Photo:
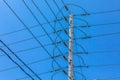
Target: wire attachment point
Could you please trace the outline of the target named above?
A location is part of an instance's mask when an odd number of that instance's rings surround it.
[[[80,39],[84,39],[93,38],[91,36],[85,36]]]
[[[91,14],[89,13],[84,13],[79,15],[83,16],[89,16]]]

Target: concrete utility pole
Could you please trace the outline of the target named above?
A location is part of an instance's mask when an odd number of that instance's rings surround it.
[[[68,64],[69,62],[68,67],[68,80],[73,80],[74,76],[73,78],[73,16],[74,15],[70,14],[69,23],[70,24],[69,27],[69,47],[68,60]]]

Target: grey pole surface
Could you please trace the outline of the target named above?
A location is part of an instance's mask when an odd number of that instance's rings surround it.
[[[70,14],[69,23],[70,24],[69,27],[69,46],[68,59],[68,80],[73,80],[74,76],[73,78],[73,16],[74,15]]]

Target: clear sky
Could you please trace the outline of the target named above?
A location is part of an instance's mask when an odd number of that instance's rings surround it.
[[[29,8],[29,10],[24,4],[23,0],[5,0],[9,6],[7,6],[3,0],[0,0],[0,39],[23,61],[43,80],[68,80],[67,76],[60,70],[53,72],[50,70],[56,70],[61,68],[67,73],[67,67],[68,63],[65,59],[68,55],[68,47],[65,46],[65,44],[68,45],[68,40],[69,38],[67,33],[62,29],[64,28],[68,33],[69,21],[64,20],[63,16],[67,16],[67,20],[70,14],[63,6],[62,0],[55,0],[58,6],[57,7],[53,0],[34,0],[37,7],[33,4],[32,0],[25,0],[26,4]],[[120,4],[120,0],[63,0],[65,4],[67,4],[69,10],[73,15],[74,35],[75,39],[73,43],[74,51],[73,56],[74,54],[74,76],[75,80],[89,80],[120,80],[120,41]],[[0,80],[33,80],[29,77],[0,50]],[[20,65],[22,65],[22,68],[36,80],[40,80],[36,76],[19,61],[1,42],[0,44],[1,48],[9,54],[12,59]],[[64,55],[64,57],[60,56],[54,59],[54,60],[49,57],[53,56],[57,56],[60,55]],[[62,20],[55,22],[52,21],[56,19],[57,16],[59,20],[61,17]],[[81,14],[89,13],[91,15],[81,16]],[[65,41],[65,43],[52,44],[61,41]],[[58,30],[63,30],[56,33],[54,32]],[[49,7],[45,1],[47,1],[50,6]],[[60,13],[58,8],[62,9]],[[89,38],[82,39],[85,37],[91,37]],[[12,9],[15,13],[15,14],[10,10]],[[51,22],[49,25],[47,21]],[[44,48],[40,46],[43,44]],[[42,11],[43,15],[39,12]],[[86,27],[80,27],[84,25]],[[45,35],[47,31],[48,35]],[[85,54],[86,51],[89,54]],[[56,16],[54,16],[54,12]],[[38,8],[41,10],[36,9]],[[42,16],[45,15],[45,17]]]

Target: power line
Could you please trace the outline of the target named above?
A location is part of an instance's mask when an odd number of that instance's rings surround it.
[[[20,18],[14,11],[10,6],[5,0],[3,0],[4,2],[13,13],[17,18],[24,26],[35,39],[40,45],[42,45],[39,41],[29,29],[27,26]],[[23,62],[23,64],[36,76],[39,80],[43,80],[30,68],[20,59],[19,58],[18,56],[14,54],[15,53],[11,51],[19,60]],[[7,47],[7,46],[6,45],[6,47]],[[8,47],[8,49],[9,49],[9,48]]]
[[[99,65],[95,64],[97,65],[86,65],[84,66],[83,64],[83,67],[91,68],[94,67],[110,67],[113,66],[111,67],[116,66],[120,66],[120,64],[97,64]],[[82,66],[75,66],[73,67],[78,67],[78,68]]]
[[[52,70],[50,71],[48,71],[40,73],[37,75],[42,75],[47,74],[52,72]],[[18,78],[15,80],[20,80],[27,79],[29,77],[25,76],[24,77]],[[34,75],[33,74],[33,76],[34,76]]]
[[[33,47],[21,50],[15,51],[15,53],[20,53],[32,50],[37,49],[43,47],[41,46],[35,46],[37,47]],[[1,57],[5,55],[0,55]],[[49,44],[48,45],[44,45],[44,46],[48,46]],[[10,52],[9,54],[11,54]],[[51,45],[51,44],[50,43],[50,45]]]
[[[107,34],[103,34],[92,36],[90,36],[90,38],[95,37],[107,36],[116,34],[120,34],[120,32],[116,32],[114,33]],[[26,50],[30,50],[35,49],[40,47],[41,46],[37,47],[28,49]],[[99,25],[98,26],[104,25],[105,24],[101,24]],[[85,38],[80,38],[83,39],[87,39]],[[27,51],[25,50],[20,50],[23,51]],[[49,58],[49,59],[53,59],[54,60],[53,58]],[[47,35],[46,33],[44,36]],[[45,45],[42,46],[43,48],[44,46]],[[96,26],[97,26],[97,25],[93,25]],[[76,40],[78,39],[73,39]],[[98,14],[97,12],[96,14]],[[113,22],[112,24],[114,24]],[[104,66],[106,66],[105,64]],[[116,24],[116,23],[115,22],[115,24]],[[118,24],[118,23],[117,22],[117,24]],[[21,29],[21,31],[22,31],[22,30]],[[49,34],[49,33],[48,32],[48,34]],[[33,38],[34,38],[34,37],[33,36]],[[61,40],[61,42],[62,42],[62,41]],[[51,43],[51,45],[52,45],[52,44]],[[96,53],[96,52],[95,51],[95,53]],[[95,65],[94,64],[94,66],[95,66]],[[100,66],[100,65],[99,64],[99,66]],[[62,68],[61,67],[61,69],[62,69]]]
[[[13,54],[22,64],[23,62],[23,65],[29,69],[37,78],[41,80],[41,78],[28,66],[27,66],[25,62],[12,51],[1,39],[0,42]]]
[[[57,17],[55,13],[52,9],[48,2],[45,0],[44,0],[50,10],[53,14],[55,18],[56,20],[57,18]],[[64,29],[63,25],[58,21],[58,22],[60,25],[62,29]],[[67,35],[68,37],[70,36],[68,35]],[[65,31],[64,30],[64,32],[65,32]]]
[[[54,0],[53,1],[57,7],[59,11],[57,15],[56,16],[60,15],[58,14],[61,13],[64,19],[67,23],[69,26],[70,24],[69,25],[68,21],[61,9],[63,9],[62,7],[60,10],[60,8],[56,1]],[[73,18],[76,19],[83,21],[83,22],[87,23],[88,26],[88,22],[87,21],[80,18]],[[86,36],[88,35],[82,30],[78,28],[78,30],[84,34]],[[70,12],[71,14],[71,11],[68,11],[68,14]],[[61,2],[64,4],[65,4],[63,1]],[[77,5],[71,4],[75,6]],[[82,9],[86,12],[83,8]],[[77,28],[76,26],[75,28]],[[66,7],[67,7],[67,6],[66,5]],[[80,6],[80,8],[81,8],[81,7]]]
[[[108,78],[98,78],[94,80],[113,80],[120,79],[120,77],[110,77]]]
[[[48,55],[52,57],[50,53],[49,54],[49,50],[48,52],[47,50],[41,43],[34,35],[25,24],[20,18],[14,11],[6,2],[7,1],[4,1],[5,3],[8,7],[14,14],[18,19],[24,26],[30,33],[35,39],[42,47],[48,54]],[[58,64],[56,61],[55,62]],[[40,23],[40,25],[41,25],[41,24]],[[60,65],[59,64],[59,66],[60,66]]]
[[[112,53],[119,53],[120,51],[120,50],[107,50],[109,51],[105,50],[106,51],[90,51],[92,52],[88,51],[87,54],[91,55],[89,54],[100,54],[107,53],[105,54]],[[84,54],[84,52],[77,52],[74,54]]]
[[[79,15],[83,16],[95,14],[100,14],[109,13],[116,12],[120,12],[120,9],[114,10],[110,10],[98,12],[92,12],[90,13],[86,11],[83,7],[73,4],[64,4],[66,3],[62,0],[60,1],[63,3],[64,7],[63,6],[60,11],[62,12],[62,9],[65,8],[68,12],[69,8],[68,9],[67,5],[72,5],[80,8],[86,13],[80,14],[76,14],[72,16],[81,16]]]
[[[42,62],[48,60],[52,59],[53,58],[55,58],[53,59],[58,58],[63,56],[59,54],[57,55],[52,56],[52,57],[51,59],[51,57],[46,58],[38,60],[37,60],[26,64],[29,65],[30,65]],[[108,66],[119,66],[120,64],[101,64],[99,65],[87,65],[83,66],[85,65],[81,66],[75,66],[78,67],[95,67]],[[120,52],[119,50],[114,50],[112,51],[100,51],[88,52],[88,55],[93,54],[103,53],[107,53],[110,52],[108,53]],[[0,70],[0,72],[2,72],[15,69],[19,67],[15,66],[13,67],[11,67],[6,69]],[[85,53],[83,52],[74,52],[74,55],[83,54]],[[66,55],[67,55],[67,53],[63,53]],[[20,65],[23,66],[25,65]]]
[[[65,4],[63,0],[60,1],[63,3],[63,4],[66,10],[69,11],[69,9]]]
[[[97,12],[88,12],[82,7],[74,4],[70,4],[76,6],[82,9],[85,13],[81,14],[76,14],[72,16],[83,16],[96,14],[103,14],[107,13],[120,12],[120,9],[114,10],[109,10]],[[70,9],[66,6],[69,4],[64,4],[66,3],[62,0],[61,1],[63,4],[66,10],[68,11]],[[61,9],[63,9],[62,7]]]
[[[38,60],[37,60],[26,64],[29,65],[30,65],[42,62],[48,60],[52,59],[53,58],[58,58],[63,56],[59,55],[55,55],[57,56],[53,56],[51,59],[51,57],[46,58]],[[3,72],[11,70],[16,69],[19,67],[15,66],[13,67],[12,67],[0,70],[0,72]],[[21,65],[19,66],[23,66],[25,65]]]
[[[87,26],[92,27],[103,26],[108,27],[104,25],[109,25],[120,24],[120,22],[108,22],[110,23],[97,24],[92,24]],[[6,33],[0,34],[0,36],[4,36],[9,35],[15,33],[20,32],[24,30],[26,30],[26,28],[22,28],[24,29],[18,29],[20,30],[13,31]],[[64,29],[57,30],[53,32],[49,32],[49,34],[54,34],[52,33],[60,32],[65,29],[69,29],[68,28],[64,28]],[[38,27],[40,25],[36,25],[29,27],[31,29],[35,27]],[[88,27],[83,25],[84,26],[79,25],[81,26],[74,26],[74,28],[79,27],[83,27],[81,28],[86,27]],[[47,34],[42,34],[37,37],[40,37],[47,36],[45,35]]]
[[[110,10],[97,12],[89,12],[89,15],[101,14],[110,13],[116,12],[120,12],[120,9],[116,9],[118,10]],[[86,14],[84,14],[76,14],[73,16],[82,16]]]
[[[7,44],[8,46],[20,43],[34,39],[34,37],[30,37],[32,38],[29,38],[18,41]],[[82,37],[79,39],[91,38],[93,37],[91,35],[90,37],[88,36],[84,37]],[[44,34],[42,35],[36,36],[36,38],[39,38],[43,36],[47,36]],[[53,43],[49,44],[46,45],[52,45]],[[58,30],[61,31],[63,30]],[[120,33],[115,33],[118,34]],[[46,46],[45,44],[44,46]],[[3,47],[2,45],[1,47]],[[49,32],[49,34],[50,34],[50,33]],[[109,34],[108,33],[108,35],[109,35]]]
[[[38,41],[31,31],[30,32],[29,28],[27,28],[27,27],[19,17],[18,15],[17,17],[17,15],[12,9],[8,4],[8,6],[15,15],[21,22],[24,26],[24,28],[25,26],[30,33],[31,33],[34,38]],[[52,55],[46,50],[48,49],[44,48],[44,47],[39,41],[40,44],[43,48],[48,54],[50,56]],[[60,67],[60,65],[55,61],[58,66]],[[62,70],[64,71],[63,68]],[[53,58],[53,60],[54,60],[54,59]]]
[[[84,13],[80,15],[85,16],[90,14],[85,10],[87,9],[85,9],[81,6],[71,3],[69,3],[65,4],[63,0],[61,0],[64,6],[61,8],[61,12],[64,7],[69,14],[71,12],[69,8],[67,7],[70,6],[74,6],[79,8],[83,10]],[[74,17],[74,14],[73,15]]]
[[[45,72],[40,73],[37,75],[43,75],[54,72],[61,70],[61,68],[57,68],[57,69],[50,70]],[[21,78],[16,79],[19,80],[21,80],[29,78],[25,76]],[[68,67],[64,67],[62,68],[66,68]],[[33,76],[34,76],[34,75],[33,74]]]
[[[83,67],[87,68],[98,67],[105,67],[116,66],[120,66],[120,64],[100,64],[98,65],[88,65],[78,66],[74,66],[75,68],[79,68]],[[60,68],[52,70],[45,72],[40,73],[37,75],[42,75],[48,73],[49,73],[60,70]],[[19,68],[17,67],[10,67],[12,68],[3,69],[5,70],[0,70],[0,72],[2,72],[14,69]],[[31,63],[27,64],[29,65],[34,64],[32,61]],[[25,78],[19,78],[22,79],[26,79],[28,77],[23,77]],[[21,64],[21,66],[22,66],[22,65]],[[64,66],[64,68],[65,68],[65,67]],[[67,67],[66,66],[66,68],[67,68]],[[33,74],[33,76],[34,76],[34,75]],[[19,79],[18,78],[18,80],[19,80]]]
[[[109,36],[113,35],[120,34],[120,32],[112,32],[114,33],[103,34],[99,34],[91,37],[95,37],[93,38],[98,37]]]
[[[40,13],[47,22],[48,24],[49,21],[48,20],[43,13],[38,7],[34,1],[32,0],[32,2],[36,8]],[[38,20],[30,9],[31,8],[27,7],[36,20],[39,24],[39,20]],[[52,42],[55,42],[53,40],[48,34],[45,29],[43,29],[44,31]],[[57,46],[55,43],[55,46],[62,55],[64,56],[62,52]],[[49,24],[51,28],[55,31],[56,31],[51,24]],[[61,37],[57,34],[58,37],[63,41]],[[27,4],[25,2],[23,3]],[[26,6],[27,6],[28,5],[26,5]],[[65,60],[66,60],[66,59],[65,58]]]
[[[87,37],[75,38],[74,39],[74,40],[83,39],[93,38],[97,37],[108,36],[120,34],[120,32],[113,32],[115,33],[102,34],[91,36]],[[43,47],[41,46],[35,46],[37,47],[30,48],[23,50],[17,51],[17,53],[31,50]],[[55,44],[53,43],[49,43],[51,44],[42,45],[45,46],[47,46]],[[12,45],[20,42],[16,42],[12,44],[12,42],[10,45]],[[57,41],[59,42],[55,42],[57,43],[61,43],[61,41]],[[29,38],[32,39],[34,38]],[[22,42],[24,41],[19,41]],[[66,39],[65,41],[67,41]],[[28,38],[28,40],[29,40],[29,39]],[[26,40],[25,39],[25,41],[26,41]],[[9,45],[9,44],[8,44],[8,45]]]
[[[32,36],[31,38],[29,38],[18,41],[6,44],[9,46],[21,43],[34,39]],[[56,43],[51,43],[47,44],[42,45],[44,46],[47,46],[55,44]],[[39,47],[43,47],[41,46],[36,46],[36,48]],[[5,46],[0,46],[0,47],[4,47]],[[37,38],[39,38],[38,36]]]
[[[66,24],[70,25],[68,22],[68,21],[65,16],[63,12],[61,11],[59,6],[55,0],[53,0],[53,1],[57,7],[59,11],[60,12],[56,15],[58,16],[58,14],[61,13],[64,18],[64,20],[68,23]],[[79,31],[81,32],[86,36],[88,35],[82,30],[78,28]],[[88,24],[88,22],[79,18],[74,18],[82,21],[83,21]],[[62,0],[63,4],[65,3],[63,2]],[[74,28],[73,25],[72,28]],[[66,34],[68,33],[67,31]],[[75,28],[77,28],[76,26]],[[69,12],[68,11],[68,13],[69,13]],[[83,48],[82,47],[82,49],[83,49]]]
[[[120,24],[120,22],[110,22],[108,23],[99,24],[87,25],[90,27],[94,27],[101,26],[108,27],[104,25],[109,25]],[[88,26],[74,26],[77,27],[82,27],[83,28]]]
[[[6,45],[14,45],[15,44],[24,42],[30,40],[34,39],[34,37],[30,37],[32,38],[29,38],[15,42],[13,42]],[[104,34],[100,35],[90,36],[91,38],[94,37],[103,36],[107,36],[115,34],[120,34],[120,32],[114,32],[116,33]],[[96,24],[95,26],[107,25],[111,24],[109,23],[105,23],[107,24]],[[46,34],[41,34],[43,35],[36,36],[36,38],[40,38],[41,37],[46,36]],[[114,22],[116,23],[110,23],[112,24],[120,24],[120,22]],[[63,30],[57,30],[59,31],[55,31],[57,32],[61,32]],[[50,32],[52,33],[48,33],[51,34],[56,33],[54,32]],[[81,38],[79,39],[85,39],[83,38],[85,37]],[[66,27],[65,29],[67,29]],[[79,27],[80,27],[80,26],[79,25]]]
[[[76,40],[74,41],[75,43],[76,50],[78,53],[78,46],[76,45],[78,45]],[[83,75],[83,72],[82,68],[80,68],[80,71]],[[79,56],[78,55],[79,63],[81,65]],[[81,58],[84,64],[85,64],[84,60],[85,59]],[[75,37],[76,37],[75,33],[74,36]],[[74,54],[75,56],[75,53]],[[80,57],[81,57],[81,56],[80,55]],[[74,75],[75,77],[75,74]]]
[[[87,37],[75,38],[74,39],[74,40],[81,39],[93,38],[97,37],[108,36],[119,34],[120,34],[120,32],[113,32],[115,33],[102,34],[91,36]],[[43,46],[38,46],[36,47],[31,48],[24,50],[19,51],[17,52],[22,52],[34,49],[42,47]],[[12,45],[18,43],[20,43],[18,42],[20,41],[9,44],[7,45]],[[51,44],[42,45],[45,46],[47,46],[55,44],[53,43],[49,43]],[[32,39],[34,38],[30,38],[22,41],[19,42],[27,41],[26,40]],[[55,43],[60,43],[62,41],[59,41]],[[65,41],[67,41],[66,39]]]
[[[114,22],[112,23],[100,24],[92,25],[88,25],[88,23],[86,24],[90,27],[95,26],[101,26],[105,25],[109,24],[107,25],[114,24],[119,24],[120,22]],[[63,16],[65,17],[63,13],[62,12],[62,10],[60,10],[60,9],[56,2],[55,1],[55,0],[54,1],[54,2],[58,8],[59,9],[59,13],[58,11],[59,14],[61,12]],[[65,5],[64,1],[62,0],[61,0],[64,5]],[[77,26],[80,27],[88,27],[86,26]],[[84,10],[84,9],[83,8],[84,12],[88,13]],[[115,11],[120,11],[118,10],[112,10]],[[64,8],[60,8],[62,9]],[[99,13],[99,12],[98,11],[98,13]],[[85,20],[85,22],[86,22],[86,21]],[[76,26],[75,25],[75,27],[76,27]],[[58,14],[57,14],[57,15],[58,15]]]
[[[39,21],[31,10],[27,5],[24,0],[22,0],[27,8],[31,13],[35,19],[39,24],[44,31],[50,39],[51,39],[49,35],[48,34]],[[43,46],[39,40],[36,39],[38,38],[35,38],[43,48],[51,58],[52,58],[52,57],[48,50]],[[53,58],[53,59],[56,63],[62,70],[63,71],[64,71],[56,60]],[[31,32],[31,34],[32,34],[32,33]],[[33,36],[34,36],[34,35],[33,34]]]
[[[102,37],[109,36],[116,35],[120,34],[120,32],[115,32],[113,33],[101,34],[90,36],[80,38],[76,38],[73,40],[80,39],[84,39],[93,38]]]
[[[33,80],[34,80],[34,78],[22,68],[19,64],[10,57],[7,53],[7,52],[0,48],[0,52],[1,50],[10,60],[20,68],[23,72]]]
[[[4,36],[12,34],[19,32],[21,32],[27,29],[25,28],[21,28],[23,29],[20,29],[13,31],[1,34],[0,35],[0,36]],[[37,27],[41,25],[37,24],[32,26],[28,27],[31,29],[32,29]],[[48,23],[51,23],[56,22],[54,20],[50,22]],[[47,23],[43,23],[42,25],[49,24]]]
[[[14,31],[6,33],[0,34],[0,36],[3,36],[11,34],[25,30],[26,30],[26,28],[22,28],[24,29],[21,29]],[[113,22],[111,23],[99,24],[89,25],[92,26],[99,26],[106,25],[109,24],[107,25],[112,24],[120,24],[120,22]],[[114,10],[104,11],[103,10],[102,13],[108,12],[116,12],[120,11],[119,9],[118,10]],[[32,28],[30,29],[37,27],[41,25],[38,24],[36,25],[34,25],[28,28]],[[57,20],[53,20],[48,23],[51,23],[57,21],[58,19]],[[47,23],[43,23],[42,25],[49,24]],[[94,13],[101,13],[102,12],[93,12]],[[75,14],[74,16],[76,16]],[[65,15],[64,17],[66,17]],[[91,12],[91,14],[92,14],[92,13]]]
[[[68,22],[68,20],[66,18],[63,12],[61,11],[59,6],[55,0],[53,0],[54,4],[55,4],[59,11],[62,15],[65,21]],[[58,16],[59,12],[58,14],[55,16]],[[69,24],[70,23],[68,23],[68,24]]]

